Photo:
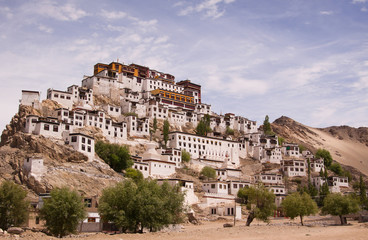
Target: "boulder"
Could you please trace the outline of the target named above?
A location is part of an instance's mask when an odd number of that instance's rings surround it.
[[[24,230],[22,228],[16,227],[12,227],[8,228],[8,233],[13,234],[21,234]]]

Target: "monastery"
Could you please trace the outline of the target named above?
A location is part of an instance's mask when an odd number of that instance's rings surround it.
[[[136,64],[127,65],[117,62],[111,62],[110,64],[96,63],[92,76],[84,76],[80,85],[67,86],[66,91],[49,88],[47,92],[47,99],[54,101],[61,106],[48,116],[27,115],[24,129],[24,133],[44,136],[53,141],[62,142],[87,156],[90,162],[96,158],[94,150],[94,137],[80,132],[79,130],[88,127],[98,129],[107,141],[118,144],[127,144],[136,138],[150,139],[151,134],[150,127],[155,119],[166,120],[177,129],[187,126],[194,128],[205,115],[209,115],[212,132],[207,136],[201,136],[185,132],[181,130],[170,132],[167,148],[160,148],[156,142],[146,143],[146,152],[139,156],[132,156],[134,163],[133,168],[142,172],[145,178],[152,178],[160,181],[167,180],[172,184],[179,184],[186,195],[185,201],[188,205],[195,204],[214,215],[228,215],[241,218],[241,206],[233,206],[239,189],[255,184],[261,183],[275,193],[278,207],[287,194],[283,177],[307,176],[308,165],[312,173],[319,173],[324,167],[322,159],[316,159],[308,150],[300,153],[298,144],[292,143],[284,143],[280,146],[278,136],[265,135],[255,121],[230,113],[220,115],[213,112],[210,104],[202,102],[202,86],[189,80],[176,81],[173,75],[161,72]],[[202,181],[202,187],[204,195],[201,202],[194,192],[193,182],[188,180],[173,178],[177,169],[183,167],[182,158],[182,150],[190,153],[192,165],[200,169],[207,165],[216,169],[217,179]],[[275,164],[280,167],[277,171],[261,172],[252,176],[240,170],[241,159],[249,158],[264,164]],[[327,180],[332,192],[339,192],[341,187],[348,187],[347,178],[335,177],[328,179],[313,177],[313,184],[318,188]],[[41,108],[40,92],[36,91],[23,90],[20,105]],[[44,173],[42,159],[25,159],[24,168],[27,173],[37,176]],[[110,99],[109,103],[96,104],[95,97],[104,97]],[[239,138],[225,135],[227,129],[231,129],[239,133]],[[88,218],[99,218],[95,211]]]

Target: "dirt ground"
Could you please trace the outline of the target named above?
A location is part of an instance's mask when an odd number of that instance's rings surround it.
[[[204,221],[199,225],[183,224],[181,229],[167,231],[154,233],[134,234],[118,234],[112,235],[101,233],[84,233],[63,239],[71,239],[102,240],[106,239],[110,240],[137,240],[141,239],[148,240],[182,240],[186,239],[199,240],[209,239],[213,240],[262,239],[279,240],[283,239],[287,240],[294,239],[296,240],[309,239],[337,240],[342,239],[346,240],[350,239],[359,240],[368,239],[368,223],[359,223],[356,221],[349,221],[347,226],[334,225],[334,223],[323,218],[315,217],[305,219],[305,226],[301,226],[298,219],[294,220],[284,219],[274,219],[268,224],[256,221],[252,223],[250,227],[246,227],[244,221],[238,221],[235,227],[227,228],[222,227],[224,223],[231,223],[232,220]],[[26,231],[19,236],[0,236],[0,239],[18,239],[47,240],[56,238],[48,236],[42,233],[35,233],[30,231]]]

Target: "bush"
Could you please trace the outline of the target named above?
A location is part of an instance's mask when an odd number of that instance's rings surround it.
[[[111,221],[124,232],[128,230],[136,232],[138,231],[142,232],[145,227],[151,231],[156,231],[167,225],[178,223],[182,220],[181,215],[183,208],[184,195],[179,192],[178,186],[171,187],[167,182],[163,183],[160,187],[155,181],[144,180],[138,183],[135,183],[130,180],[126,180],[122,183],[119,183],[112,187],[107,188],[103,190],[102,198],[100,198],[99,211],[104,221]]]
[[[202,177],[206,177],[208,179],[215,179],[216,177],[216,170],[211,167],[207,166],[203,167],[200,173],[200,174]]]
[[[332,163],[329,168],[331,171],[340,176],[342,176],[344,172],[344,171],[339,163],[335,162],[336,163]]]
[[[182,162],[188,163],[190,161],[191,157],[190,153],[184,150],[182,150],[181,154],[182,158]]]
[[[26,200],[27,192],[21,188],[21,186],[9,181],[4,181],[0,187],[0,229],[7,230],[11,226],[19,226],[27,220],[28,214],[28,208],[29,204]]]
[[[137,183],[143,180],[144,178],[144,177],[141,171],[138,170],[133,168],[130,168],[126,169],[125,177],[130,178],[135,182]]]
[[[66,187],[53,189],[50,193],[50,198],[44,198],[44,204],[40,211],[40,218],[46,220],[45,225],[52,235],[60,237],[76,232],[76,229],[80,221],[82,221],[86,216],[85,206],[82,198],[75,190],[71,190]]]
[[[117,172],[121,172],[121,171],[130,167],[134,164],[130,157],[129,150],[127,146],[122,146],[115,144],[105,143],[102,141],[98,141],[95,145],[95,150],[98,156],[102,159],[112,168]]]

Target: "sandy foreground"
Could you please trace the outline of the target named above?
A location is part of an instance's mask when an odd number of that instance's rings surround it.
[[[230,223],[230,220],[213,221],[204,221],[199,225],[183,224],[181,229],[164,232],[137,234],[118,234],[112,235],[101,233],[84,233],[72,237],[62,238],[65,239],[72,239],[101,240],[105,239],[118,240],[137,240],[141,239],[148,240],[166,240],[170,239],[177,240],[191,239],[196,240],[200,240],[209,239],[214,240],[219,239],[223,240],[248,239],[269,239],[274,240],[283,239],[287,240],[312,239],[326,239],[337,240],[341,239],[368,240],[368,223],[359,223],[356,221],[349,221],[349,225],[345,226],[334,225],[330,222],[328,223],[322,219],[312,218],[307,218],[305,222],[306,226],[300,226],[299,220],[277,219],[273,219],[270,224],[254,221],[250,227],[246,227],[244,221],[238,221],[235,227],[227,228],[222,227],[224,223]],[[38,239],[43,240],[56,238],[40,233],[36,233],[28,231],[18,236],[0,236],[0,239]]]

